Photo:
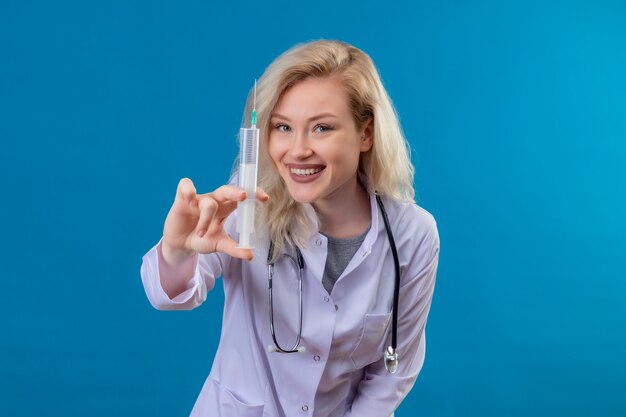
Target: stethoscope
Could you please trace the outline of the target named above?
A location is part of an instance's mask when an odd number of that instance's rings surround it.
[[[272,284],[274,272],[274,262],[270,262],[273,256],[274,248],[273,242],[270,241],[268,253],[269,308],[270,328],[274,346],[269,346],[267,350],[271,352],[288,353],[304,352],[305,348],[300,345],[302,329],[303,293],[302,287],[303,279],[304,261],[300,250],[296,245],[295,249],[296,255],[283,254],[298,266],[299,296],[298,332],[296,340],[292,347],[288,349],[282,347],[278,341],[275,332],[273,312],[273,295]],[[396,352],[397,342],[397,316],[399,295],[400,279],[400,270],[397,250],[383,203],[379,195],[376,195],[376,201],[381,211],[394,260],[395,276],[395,282],[392,315],[392,336],[391,345],[387,347],[384,353],[384,363],[388,372],[392,374],[396,372],[398,363],[398,353]]]

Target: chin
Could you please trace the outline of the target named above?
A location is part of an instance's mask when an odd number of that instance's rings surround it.
[[[288,192],[292,199],[298,203],[302,203],[303,204],[308,203],[310,204],[315,202],[319,197],[319,193],[314,190],[309,190],[301,186],[301,184],[288,184],[291,185],[286,187]]]
[[[299,193],[293,193],[290,191],[289,193],[293,200],[297,202],[297,203],[306,204],[310,204],[314,203],[317,199],[317,196],[313,196],[309,194]]]

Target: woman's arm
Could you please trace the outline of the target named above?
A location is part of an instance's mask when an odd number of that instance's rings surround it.
[[[168,296],[172,298],[176,296],[185,290],[189,279],[193,276],[197,259],[197,252],[190,251],[173,248],[165,242],[161,241],[157,247],[159,268],[161,280],[161,285]]]
[[[141,276],[146,294],[150,302],[158,310],[190,310],[200,305],[206,298],[206,294],[214,287],[215,279],[221,275],[226,257],[222,254],[195,254],[174,265],[168,263],[164,258],[162,252],[163,241],[159,241],[143,258],[141,269]]]

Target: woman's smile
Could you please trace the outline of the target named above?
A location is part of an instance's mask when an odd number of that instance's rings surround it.
[[[325,167],[326,166],[321,165],[299,164],[287,164],[287,167],[289,170],[291,178],[296,182],[301,183],[305,183],[313,181],[317,179],[321,174]]]

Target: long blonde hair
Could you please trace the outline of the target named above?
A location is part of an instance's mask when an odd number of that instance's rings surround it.
[[[311,206],[294,201],[269,155],[268,146],[271,114],[282,94],[295,84],[309,77],[335,77],[343,83],[348,93],[349,103],[357,128],[361,128],[371,119],[373,123],[373,146],[369,151],[361,154],[358,171],[365,179],[364,184],[370,192],[402,200],[413,201],[414,191],[412,183],[414,170],[410,160],[408,144],[402,132],[395,110],[370,57],[358,48],[339,41],[322,40],[295,45],[272,62],[258,81],[256,98],[257,124],[260,130],[258,183],[272,198],[257,209],[256,223],[257,231],[263,230],[274,243],[276,257],[284,245],[306,246],[307,241],[319,225],[310,219],[317,219]],[[248,98],[243,120],[249,122],[252,109],[253,94],[252,90]]]

